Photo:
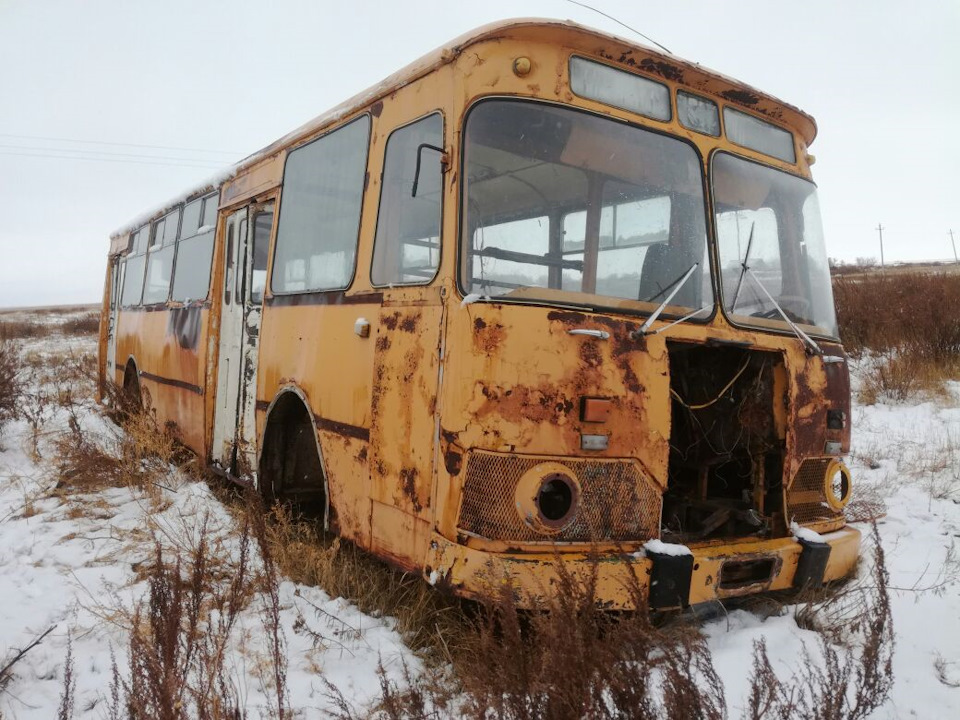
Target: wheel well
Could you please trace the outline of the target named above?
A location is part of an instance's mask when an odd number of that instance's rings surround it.
[[[129,399],[139,407],[143,403],[142,391],[139,379],[139,373],[134,358],[129,358],[124,371],[123,387],[122,389]]]
[[[328,511],[326,478],[312,415],[301,397],[296,392],[288,391],[280,395],[274,402],[269,412],[264,433],[258,473],[260,490],[267,504],[278,501],[295,502],[303,512],[326,518]]]

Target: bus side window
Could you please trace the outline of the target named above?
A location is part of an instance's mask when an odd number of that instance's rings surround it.
[[[370,117],[363,116],[289,153],[284,170],[283,191],[280,205],[271,286],[274,293],[288,293],[344,289],[349,286],[354,274],[369,145]]]
[[[422,284],[432,281],[439,264],[442,197],[442,156],[436,149],[443,145],[443,120],[440,113],[434,113],[418,121],[394,131],[387,141],[380,203],[371,274],[373,285]]]
[[[226,250],[226,264],[224,276],[224,297],[223,301],[224,305],[231,305],[232,286],[234,275],[234,223],[232,220],[228,222],[226,232],[227,243]]]
[[[206,299],[209,293],[210,274],[215,234],[217,196],[213,195],[206,198],[194,200],[184,208],[177,247],[171,298],[175,301],[188,302]],[[201,213],[201,203],[204,207]]]
[[[253,255],[252,272],[250,287],[250,302],[256,306],[262,302],[266,281],[269,242],[274,216],[272,211],[258,212],[254,219],[252,241],[252,250]]]
[[[243,300],[245,281],[246,260],[247,244],[245,240],[247,236],[247,219],[243,218],[239,224],[238,251],[237,263],[236,263],[234,284],[235,292],[235,303],[240,304]]]

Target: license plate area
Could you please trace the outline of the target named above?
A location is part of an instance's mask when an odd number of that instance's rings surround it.
[[[770,583],[775,576],[778,562],[775,556],[725,561],[721,567],[718,587],[722,590],[732,590]]]

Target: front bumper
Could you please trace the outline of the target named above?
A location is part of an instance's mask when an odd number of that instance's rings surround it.
[[[443,585],[458,595],[477,599],[496,596],[505,584],[513,589],[520,607],[530,608],[541,607],[555,592],[558,580],[557,563],[562,561],[565,569],[572,577],[584,581],[588,579],[596,566],[596,601],[611,609],[636,609],[637,587],[649,598],[648,603],[657,608],[680,607],[728,598],[823,583],[842,578],[851,573],[858,559],[861,535],[855,528],[847,526],[823,536],[823,543],[803,543],[792,537],[758,541],[753,539],[689,546],[693,557],[683,563],[643,553],[607,552],[592,554],[582,551],[570,552],[561,546],[524,552],[518,549],[497,553],[475,549],[454,543],[435,533],[431,541],[424,573],[433,584]]]

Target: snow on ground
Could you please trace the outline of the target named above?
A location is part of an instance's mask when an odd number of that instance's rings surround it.
[[[883,499],[887,514],[877,523],[889,570],[895,645],[893,660],[895,683],[888,702],[873,714],[872,718],[960,718],[960,383],[949,384],[950,398],[910,405],[853,405],[851,467],[854,497],[859,492]],[[804,647],[817,657],[818,634],[799,627],[791,612],[765,619],[738,609],[722,619],[709,622],[706,629],[717,670],[724,681],[731,717],[739,717],[745,702],[753,641],[764,637],[774,668],[784,680],[800,667]],[[869,524],[859,524],[868,559],[871,545]],[[869,566],[862,562],[858,576],[869,582]],[[854,393],[858,380],[854,369]]]
[[[50,627],[56,629],[14,666],[15,679],[0,696],[0,715],[5,718],[42,719],[56,718],[69,635],[72,642],[77,688],[76,717],[104,717],[112,672],[112,652],[122,673],[126,668],[127,639],[115,612],[118,606],[130,607],[147,593],[147,584],[136,575],[139,564],[151,558],[155,537],[168,547],[179,545],[206,520],[213,539],[234,555],[239,551],[234,519],[206,485],[171,474],[168,488],[153,495],[131,488],[109,488],[91,494],[57,493],[51,442],[56,430],[66,429],[66,415],[55,412],[44,426],[40,446],[43,457],[38,463],[31,458],[30,428],[24,420],[9,424],[0,438],[0,667],[13,649],[21,649]],[[400,678],[404,658],[415,671],[419,664],[393,628],[393,620],[364,615],[343,599],[332,599],[318,588],[280,582],[281,624],[288,651],[287,683],[292,707],[311,717],[330,704],[321,676],[338,688],[347,699],[359,704],[371,700],[379,690],[376,671],[381,660],[391,677]],[[269,701],[260,676],[268,643],[260,612],[266,598],[256,598],[240,617],[238,636],[242,641],[233,654],[234,681],[252,716]],[[25,353],[95,352],[95,339],[53,336],[23,342]],[[121,431],[90,407],[80,417],[85,430],[105,439]]]
[[[48,718],[56,716],[68,636],[72,639],[77,683],[77,717],[102,717],[111,674],[111,652],[124,669],[127,638],[111,610],[121,604],[129,607],[147,591],[136,567],[151,554],[154,536],[169,546],[192,534],[206,517],[214,538],[235,553],[236,533],[231,515],[205,485],[170,477],[170,488],[152,496],[133,489],[113,488],[86,495],[56,493],[47,434],[40,448],[46,459],[36,462],[30,457],[29,426],[17,421],[0,438],[0,659],[52,626],[55,630],[16,665],[16,680],[0,696],[0,712],[6,718]],[[960,563],[955,552],[960,534],[960,383],[954,383],[951,399],[908,405],[855,406],[852,419],[854,491],[884,499],[887,511],[878,528],[889,566],[896,648],[894,656],[895,684],[888,703],[873,715],[877,718],[960,718]],[[366,616],[343,599],[331,599],[322,590],[285,581],[280,584],[281,618],[289,656],[288,682],[291,706],[311,718],[328,706],[321,674],[358,705],[377,694],[376,666],[382,660],[392,677],[399,678],[404,659],[415,672],[420,665],[388,619]],[[785,679],[800,665],[805,647],[817,658],[818,634],[800,627],[789,609],[768,617],[738,609],[706,623],[705,630],[718,672],[724,681],[730,717],[739,717],[745,702],[753,642],[765,637],[773,667]],[[236,682],[252,716],[269,700],[257,670],[266,639],[259,611],[263,598],[258,598],[240,617],[245,640],[232,656]],[[94,339],[54,336],[25,341],[25,352],[45,355],[94,351]],[[105,437],[120,431],[90,408],[81,416],[85,428]],[[43,430],[54,431],[66,427],[65,416],[54,413]],[[302,623],[328,640],[317,645]],[[869,566],[862,562],[860,575],[868,579]],[[869,526],[860,526],[869,548]]]

